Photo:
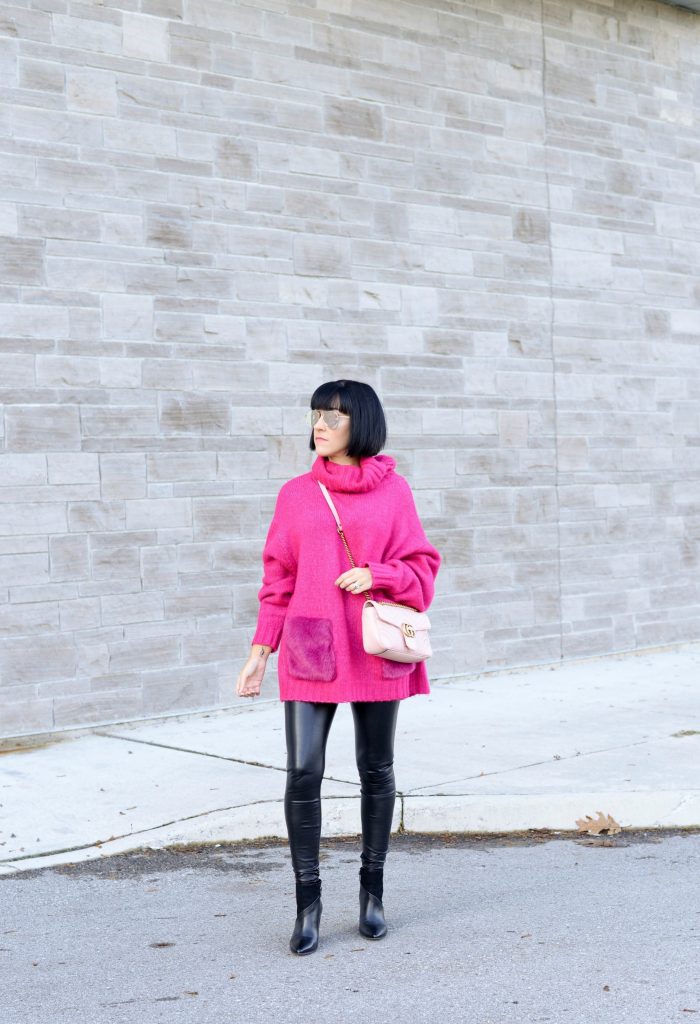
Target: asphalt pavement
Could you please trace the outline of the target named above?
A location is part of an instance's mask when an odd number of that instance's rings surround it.
[[[323,908],[318,949],[312,956],[296,957],[287,948],[295,914],[291,864],[284,843],[150,850],[1,877],[0,980],[3,1024],[206,1024],[219,1020],[252,1024],[323,1022],[329,1024],[456,1021],[471,1024],[661,1024],[697,1020],[700,1010],[700,907],[697,896],[700,864],[700,833],[671,834],[653,831],[604,837],[492,840],[394,837],[387,860],[384,900],[389,931],[378,943],[363,938],[357,930],[359,841],[325,840],[322,846]]]

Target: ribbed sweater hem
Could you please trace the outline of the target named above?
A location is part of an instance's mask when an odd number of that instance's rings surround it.
[[[354,678],[347,690],[339,690],[334,682],[317,682],[306,680],[295,680],[289,677],[279,683],[280,701],[294,700],[324,703],[334,703],[384,701],[407,698],[411,696],[431,693],[428,680],[414,679],[412,674],[394,679],[370,680],[365,681]]]

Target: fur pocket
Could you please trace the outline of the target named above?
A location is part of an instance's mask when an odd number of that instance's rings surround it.
[[[328,618],[318,618],[303,616],[291,616],[285,629],[289,673],[296,678],[317,681],[330,681],[336,678],[336,666],[332,620]]]
[[[409,674],[415,670],[417,662],[400,662],[385,658],[381,658],[382,664],[382,678],[397,678]]]

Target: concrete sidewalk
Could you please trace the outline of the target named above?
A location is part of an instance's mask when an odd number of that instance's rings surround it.
[[[542,828],[576,832],[576,819],[609,812],[623,828],[700,826],[700,643],[548,666],[490,673],[434,686],[431,695],[407,699],[400,709],[396,740],[397,801],[394,827],[416,832],[503,832]],[[28,749],[6,750],[0,757],[0,874],[96,858],[145,846],[286,836],[283,808],[286,757],[282,710],[273,673],[268,671],[263,698],[224,710],[80,731]],[[360,830],[358,781],[354,755],[352,719],[349,706],[340,705],[330,733],[323,791],[324,835],[356,835]]]

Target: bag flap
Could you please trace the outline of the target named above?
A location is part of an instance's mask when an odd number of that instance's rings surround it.
[[[378,615],[382,620],[400,628],[402,623],[409,621],[417,629],[430,629],[430,621],[427,613],[423,613],[394,605],[384,604],[367,599],[365,603],[374,607]]]

